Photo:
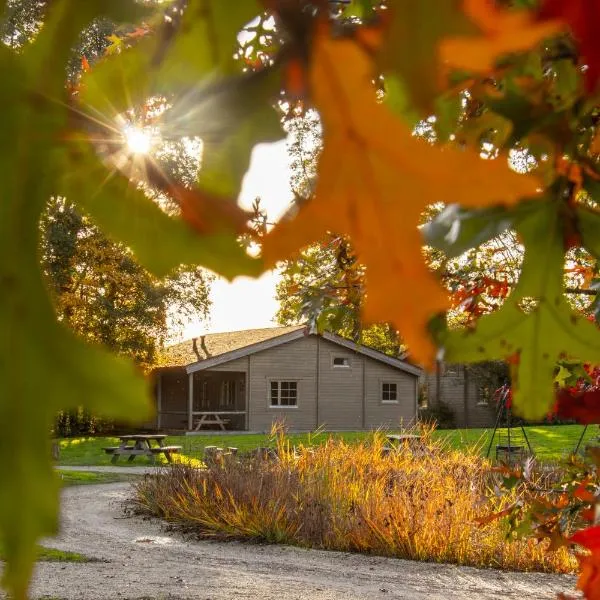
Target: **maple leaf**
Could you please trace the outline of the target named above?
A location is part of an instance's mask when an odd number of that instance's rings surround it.
[[[578,532],[573,535],[570,539],[571,542],[578,544],[589,550],[591,554],[587,556],[578,555],[578,559],[580,563],[581,570],[577,584],[577,588],[584,593],[586,600],[600,600],[600,526],[594,526]]]
[[[515,202],[519,197],[536,191],[537,183],[534,178],[510,171],[505,161],[482,161],[474,151],[435,147],[411,134],[411,129],[394,116],[387,107],[377,102],[374,88],[370,85],[375,71],[371,56],[352,39],[330,39],[327,29],[320,28],[315,39],[310,76],[313,101],[321,117],[323,128],[323,151],[318,164],[318,179],[314,198],[302,207],[294,221],[285,220],[264,238],[263,254],[267,263],[273,264],[332,231],[350,236],[359,261],[367,267],[367,293],[363,317],[369,321],[391,321],[396,325],[408,344],[415,359],[427,363],[433,361],[434,347],[425,333],[427,321],[431,315],[450,306],[447,294],[429,272],[421,256],[422,237],[417,227],[422,210],[429,204],[440,201],[461,202],[471,207],[500,202]]]
[[[449,67],[477,72],[487,72],[493,69],[496,58],[506,54],[527,51],[543,40],[557,34],[561,29],[562,23],[556,20],[536,22],[534,14],[521,10],[510,10],[498,8],[493,0],[464,0],[463,5],[465,14],[483,31],[483,36],[448,37],[440,43],[440,56],[443,63]]]
[[[588,91],[592,91],[596,88],[600,74],[600,41],[597,34],[597,25],[600,19],[600,4],[595,0],[570,0],[566,2],[562,0],[543,0],[538,13],[538,19],[542,21],[550,19],[559,19],[569,26],[578,44],[581,61],[588,66],[584,74],[584,78]]]

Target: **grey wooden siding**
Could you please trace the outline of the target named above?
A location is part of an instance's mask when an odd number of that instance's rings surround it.
[[[416,415],[416,377],[316,336],[309,336],[250,356],[250,402],[249,429],[260,431],[268,430],[274,420],[283,418],[290,429],[309,430],[322,426],[329,430],[353,430],[383,426],[398,427],[402,420],[405,424],[414,422]],[[268,396],[270,380],[285,380],[298,381],[299,396],[297,408],[271,408]],[[381,404],[381,384],[383,380],[397,384],[399,404]],[[343,357],[349,359],[350,367],[333,367],[333,357]]]
[[[365,357],[350,350],[323,339],[319,339],[319,374],[320,378],[319,401],[319,425],[329,430],[337,430],[342,429],[354,430],[363,428],[363,364]],[[333,367],[333,357],[347,358],[349,362],[350,367]]]
[[[242,357],[210,368],[209,371],[225,371],[232,372],[230,371],[241,372],[246,372],[247,368],[247,357]]]
[[[383,363],[367,358],[365,364],[366,416],[366,428],[388,427],[397,428],[401,425],[405,427],[414,424],[416,420],[416,409],[417,377],[401,371]],[[396,383],[398,396],[398,404],[382,403],[382,385],[384,383]]]
[[[250,431],[268,431],[275,420],[283,419],[290,429],[301,430],[310,430],[316,427],[316,396],[317,340],[316,335],[299,339],[249,356],[249,371],[250,409],[248,419]],[[298,406],[286,408],[270,407],[269,393],[271,380],[298,381]]]
[[[444,374],[439,376],[439,390],[438,386],[438,376],[434,373],[428,373],[425,378],[429,406],[436,406],[440,400],[447,404],[454,414],[455,426],[460,427],[467,427],[480,428],[494,426],[496,409],[494,403],[485,404],[480,402],[479,384],[473,378],[469,378],[465,387],[464,365],[447,365]]]

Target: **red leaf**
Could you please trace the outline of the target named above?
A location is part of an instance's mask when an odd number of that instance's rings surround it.
[[[584,502],[593,503],[596,501],[596,497],[587,488],[587,484],[589,483],[589,479],[579,484],[575,490],[573,495]]]
[[[577,586],[584,593],[586,600],[600,600],[600,526],[596,526],[579,531],[570,538],[570,541],[580,545],[591,551],[590,556],[584,556],[578,555],[578,559],[580,563],[581,570]]]
[[[248,223],[253,216],[239,207],[234,198],[226,198],[198,188],[187,188],[172,182],[164,174],[151,160],[145,160],[144,167],[146,182],[165,193],[178,204],[181,211],[181,217],[189,226],[202,235],[210,235],[222,233],[233,233],[241,235],[249,232]]]
[[[201,234],[207,235],[224,232],[242,234],[248,231],[247,225],[251,215],[239,207],[234,201],[214,195],[199,189],[190,189],[175,185],[171,185],[166,192],[179,204],[182,218],[194,229]]]
[[[570,539],[570,541],[584,547],[592,552],[600,552],[600,526],[595,526],[576,532]]]
[[[560,419],[575,419],[578,423],[585,424],[600,424],[600,390],[593,390],[573,393],[566,389],[561,389],[557,394],[557,414]]]
[[[544,0],[537,15],[540,20],[546,20],[559,19],[568,24],[579,46],[581,62],[588,66],[585,76],[586,89],[590,92],[594,90],[600,77],[600,38],[597,33],[597,25],[600,20],[600,2],[596,0]]]

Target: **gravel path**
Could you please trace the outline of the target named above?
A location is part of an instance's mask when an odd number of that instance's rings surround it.
[[[58,538],[46,541],[47,545],[66,550],[76,551],[100,560],[92,563],[38,563],[32,588],[32,597],[86,600],[120,599],[157,600],[195,599],[204,600],[255,599],[266,600],[388,600],[392,598],[412,600],[552,599],[558,591],[572,590],[575,579],[569,576],[511,573],[332,552],[299,549],[290,547],[204,541],[187,541],[178,534],[168,532],[158,521],[124,516],[120,504],[130,493],[130,483],[68,487],[63,491],[62,512],[62,533]]]

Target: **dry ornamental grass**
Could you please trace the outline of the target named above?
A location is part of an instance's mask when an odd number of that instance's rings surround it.
[[[163,518],[203,537],[237,538],[334,550],[357,552],[419,560],[528,571],[571,572],[576,571],[576,562],[565,548],[549,553],[545,544],[530,540],[506,540],[510,535],[505,524],[497,520],[479,526],[476,520],[498,510],[513,498],[497,498],[490,492],[490,464],[474,452],[448,450],[426,432],[422,443],[413,448],[405,447],[386,452],[384,435],[376,434],[369,440],[351,445],[332,439],[320,446],[291,448],[283,435],[278,436],[276,457],[224,457],[203,469],[175,466],[156,476],[149,476],[136,485],[136,502],[141,509]]]

